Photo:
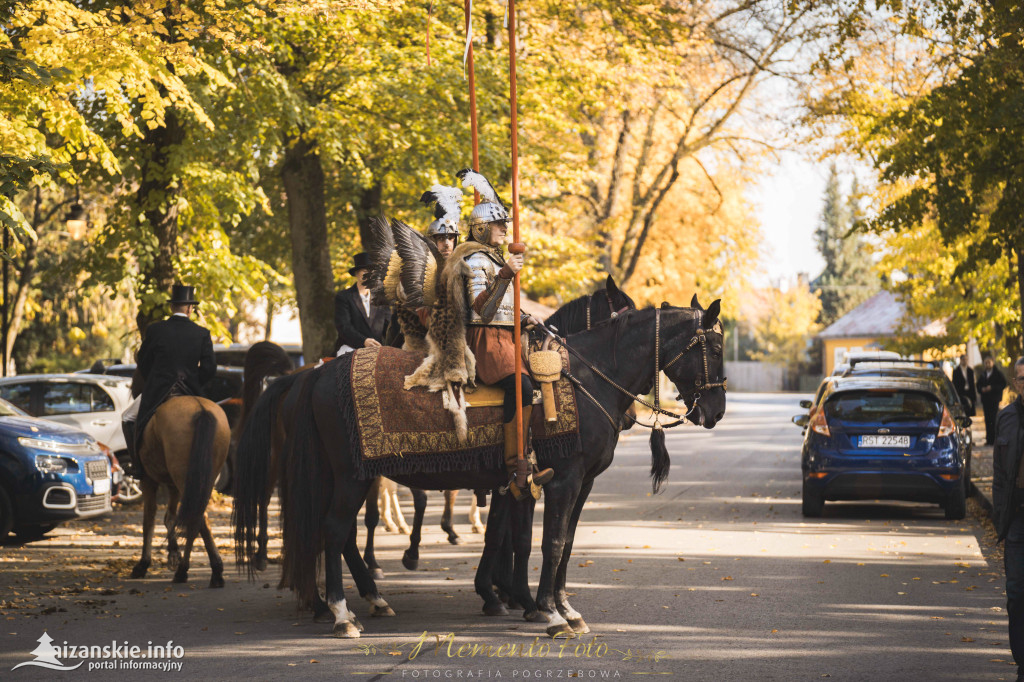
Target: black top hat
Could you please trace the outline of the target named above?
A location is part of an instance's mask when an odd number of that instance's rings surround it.
[[[194,291],[195,287],[177,284],[172,286],[172,294],[168,304],[174,305],[195,304],[199,303],[194,297]]]
[[[354,275],[356,271],[363,269],[368,269],[372,267],[371,259],[368,253],[364,252],[360,252],[355,255],[353,261],[353,265],[348,271],[350,275]]]

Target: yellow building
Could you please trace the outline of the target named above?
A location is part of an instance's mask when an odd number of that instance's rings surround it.
[[[837,320],[818,335],[823,340],[823,371],[825,376],[830,375],[837,364],[842,362],[844,353],[869,350],[887,350],[886,341],[894,337],[896,329],[904,314],[904,307],[891,292],[881,291]]]

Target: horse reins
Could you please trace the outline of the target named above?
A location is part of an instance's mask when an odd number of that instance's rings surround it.
[[[703,391],[718,387],[727,390],[727,379],[717,382],[709,382],[706,331],[702,328],[697,329],[690,343],[664,366],[660,366],[660,326],[661,308],[656,308],[655,313],[655,402],[652,404],[621,386],[609,377],[568,344],[565,339],[558,339],[559,343],[563,346],[585,366],[620,392],[655,412],[655,424],[649,426],[631,416],[632,422],[651,429],[662,428],[671,428],[684,423],[686,419],[696,408]],[[695,395],[692,406],[685,415],[679,415],[664,409],[660,405],[660,387],[657,374],[667,369],[698,344],[702,345],[703,375],[695,381]],[[619,424],[604,407],[583,385],[581,381],[564,368],[561,373],[599,408],[615,429],[619,431]],[[656,420],[659,414],[676,419],[672,423],[661,424]],[[553,336],[552,331],[545,329],[546,333]]]

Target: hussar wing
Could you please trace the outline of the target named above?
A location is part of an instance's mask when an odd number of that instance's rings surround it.
[[[405,305],[414,308],[433,305],[436,298],[435,286],[438,272],[443,260],[435,245],[411,227],[397,220],[391,220],[396,251],[401,259],[401,268],[400,283],[405,296]]]

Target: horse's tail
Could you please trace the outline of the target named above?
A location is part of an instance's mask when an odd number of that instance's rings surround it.
[[[670,465],[670,459],[665,442],[665,434],[663,428],[657,427],[652,430],[650,442],[652,455],[651,475],[652,481],[652,489],[654,493],[658,493],[663,483],[668,477]]]
[[[232,522],[234,530],[236,565],[248,564],[250,578],[254,578],[255,570],[253,560],[257,551],[259,516],[259,507],[267,493],[270,476],[273,430],[277,422],[277,413],[282,397],[295,383],[301,374],[282,377],[272,382],[255,403],[242,430],[236,449],[236,461],[234,499]]]
[[[214,446],[218,423],[215,413],[201,406],[192,421],[193,435],[184,489],[176,519],[176,530],[187,538],[193,538],[200,531],[217,472],[214,471]]]
[[[322,375],[324,366],[305,373],[299,387],[299,396],[294,404],[294,419],[290,425],[286,456],[280,458],[280,490],[283,537],[282,572],[279,588],[289,588],[295,591],[301,604],[310,606],[317,596],[316,578],[322,560],[324,544],[323,521],[330,499],[331,472],[325,468],[320,438],[313,411],[312,395],[315,384]]]

